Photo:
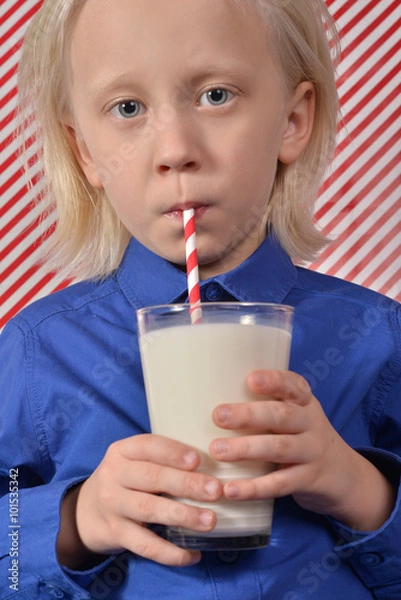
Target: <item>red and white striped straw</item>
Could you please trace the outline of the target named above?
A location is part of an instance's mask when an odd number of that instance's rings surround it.
[[[188,209],[183,211],[184,227],[184,232],[186,252],[187,280],[189,300],[190,306],[191,322],[195,324],[201,321],[202,315],[202,310],[200,306],[201,299],[200,294],[199,274],[197,250],[195,222],[195,209]]]

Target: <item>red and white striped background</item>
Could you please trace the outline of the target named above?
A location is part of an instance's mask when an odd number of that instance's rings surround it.
[[[336,240],[311,267],[327,273],[345,278],[380,291],[401,301],[401,138],[400,133],[401,111],[400,55],[401,47],[401,0],[325,0],[338,24],[344,47],[338,82],[344,120],[338,134],[338,148],[335,160],[322,188],[316,208],[316,218],[326,232],[334,236]],[[14,140],[17,66],[22,37],[31,18],[41,5],[42,0],[1,0],[0,15],[0,327],[28,302],[61,288],[67,283],[47,268],[36,264],[43,234],[48,235],[54,227],[54,216],[50,215],[40,224],[40,198],[43,191],[38,167],[32,155],[31,175],[36,182],[33,189],[27,190],[21,162],[17,157],[18,142]]]

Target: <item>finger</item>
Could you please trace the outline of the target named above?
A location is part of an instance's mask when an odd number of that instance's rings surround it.
[[[199,465],[200,459],[199,453],[193,448],[187,445],[165,437],[153,434],[144,434],[130,437],[116,442],[111,445],[108,450],[108,454],[117,455],[122,455],[129,460],[148,461],[185,470],[194,470]]]
[[[128,523],[125,529],[126,537],[125,547],[133,553],[163,565],[181,567],[194,565],[201,560],[201,553],[197,551],[193,551],[182,549],[162,538],[148,529],[137,525]]]
[[[272,434],[256,435],[244,436],[236,438],[220,438],[212,441],[209,447],[210,453],[213,459],[223,462],[233,462],[247,460],[258,460],[266,462],[289,464],[298,463],[305,463],[314,459],[316,451],[315,446],[312,441],[309,444],[307,434],[290,435],[284,434],[280,435]]]
[[[215,501],[221,497],[222,493],[222,483],[216,479],[201,473],[187,472],[164,466],[155,463],[140,461],[131,461],[128,467],[124,466],[120,475],[120,484],[129,489],[157,494],[162,493],[166,493],[173,496],[208,502]]]
[[[275,399],[295,402],[301,405],[305,405],[309,403],[313,397],[309,385],[305,379],[296,373],[290,371],[266,370],[259,370],[251,373],[248,378],[248,385],[251,391],[257,394],[263,394]]]
[[[179,527],[201,532],[209,532],[215,527],[217,518],[215,513],[211,510],[189,505],[174,499],[154,495],[141,492],[123,491],[119,496],[116,502],[116,510],[123,519],[133,521],[141,524],[148,523]]]
[[[228,499],[244,501],[251,500],[260,500],[272,498],[277,498],[292,495],[299,491],[305,489],[305,465],[293,465],[285,468],[274,471],[267,475],[252,479],[235,480],[228,482],[224,485],[224,494]]]
[[[260,400],[254,402],[225,404],[217,407],[213,413],[213,419],[216,425],[224,429],[238,430],[247,429],[257,432],[292,433],[299,433],[307,429],[309,420],[305,410],[297,404],[274,400]]]

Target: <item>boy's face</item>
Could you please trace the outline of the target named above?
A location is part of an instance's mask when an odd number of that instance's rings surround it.
[[[139,241],[156,253],[179,265],[185,264],[182,212],[183,207],[196,206],[198,252],[202,278],[229,271],[250,256],[264,239],[263,217],[273,184],[278,160],[289,163],[302,151],[310,132],[313,110],[307,87],[289,94],[268,46],[266,32],[256,11],[242,12],[229,0],[86,0],[74,31],[71,54],[73,76],[71,94],[74,121],[69,122],[69,133],[80,164],[92,185],[105,188],[109,199],[122,222]],[[308,115],[309,124],[302,116]]]

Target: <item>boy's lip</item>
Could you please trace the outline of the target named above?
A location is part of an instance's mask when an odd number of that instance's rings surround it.
[[[195,217],[198,218],[204,214],[210,207],[210,205],[203,202],[188,201],[188,202],[179,203],[170,208],[164,213],[166,217],[174,219],[183,219],[183,210],[194,209],[195,211]]]

